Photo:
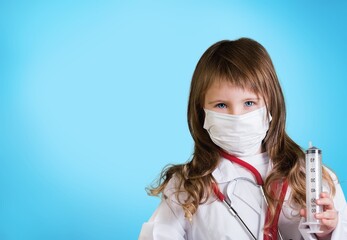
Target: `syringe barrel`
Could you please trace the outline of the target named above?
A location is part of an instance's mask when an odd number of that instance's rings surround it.
[[[322,213],[322,206],[316,205],[316,200],[320,198],[320,194],[322,191],[322,155],[321,150],[315,147],[310,147],[306,152],[305,156],[306,164],[306,206],[307,214],[306,223],[314,223],[318,224],[321,222],[314,217],[316,213]]]

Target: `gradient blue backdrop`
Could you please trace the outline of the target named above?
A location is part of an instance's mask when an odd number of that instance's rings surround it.
[[[347,51],[346,42],[347,4],[342,2],[310,1],[293,1],[284,4],[277,1],[154,1],[14,1],[0,2],[0,202],[0,240],[77,239],[137,239],[142,223],[148,219],[158,204],[159,199],[147,196],[144,188],[155,179],[166,164],[185,162],[191,155],[193,144],[186,123],[186,106],[190,81],[195,66],[202,53],[213,43],[222,39],[234,39],[244,36],[256,39],[266,47],[272,57],[286,97],[288,118],[287,130],[291,137],[306,149],[309,139],[324,151],[323,161],[335,170],[347,193],[345,156],[347,131],[346,124],[347,108],[345,76]]]

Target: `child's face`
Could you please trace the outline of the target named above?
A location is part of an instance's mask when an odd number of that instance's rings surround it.
[[[235,115],[239,115],[247,113],[255,110],[264,106],[265,104],[263,98],[252,92],[242,88],[236,87],[230,83],[226,81],[215,81],[207,91],[205,97],[204,108],[210,110],[222,113],[230,114]]]

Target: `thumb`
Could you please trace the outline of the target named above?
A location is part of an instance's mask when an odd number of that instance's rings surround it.
[[[305,217],[306,217],[306,209],[301,209],[300,212],[300,216]]]

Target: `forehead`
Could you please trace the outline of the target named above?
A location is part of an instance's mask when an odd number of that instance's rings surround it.
[[[208,87],[206,91],[205,98],[218,97],[225,97],[237,95],[238,96],[257,97],[261,97],[259,93],[257,93],[250,88],[251,87],[237,85],[228,81],[223,80],[221,81],[215,81]]]

